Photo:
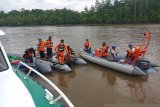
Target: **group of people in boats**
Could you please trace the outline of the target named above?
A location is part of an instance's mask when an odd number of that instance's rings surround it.
[[[75,53],[73,49],[70,46],[66,45],[63,39],[60,40],[60,44],[59,42],[54,48],[53,45],[52,38],[50,35],[49,38],[45,41],[44,42],[41,38],[37,39],[39,40],[37,47],[37,49],[39,53],[41,59],[50,58],[53,56],[53,50],[52,50],[53,48],[57,56],[58,61],[60,64],[64,64],[65,62],[70,60],[70,56],[75,57]],[[116,46],[112,45],[110,49],[109,47],[110,47],[106,42],[102,42],[102,44],[101,48],[99,48],[95,49],[95,51],[94,55],[98,57],[105,58],[108,60],[113,61],[119,61],[119,55],[116,49]],[[145,53],[145,50],[141,52],[140,51],[140,47],[133,47],[133,45],[131,44],[129,44],[129,50],[127,50],[126,59],[129,58],[132,60],[134,59],[135,52],[138,56],[141,56],[141,54]],[[36,57],[35,50],[32,48],[30,48],[25,50],[25,55],[24,53],[23,57],[25,60],[25,62],[33,62],[33,58],[32,56]],[[91,41],[90,43],[89,39],[85,39],[87,40],[84,43],[84,51],[88,53],[92,53],[91,48]],[[151,34],[148,32],[150,31],[146,32],[144,36]],[[46,50],[47,55],[45,55],[45,47],[47,51]]]
[[[124,56],[123,58],[121,57],[126,63],[129,63],[135,65],[138,59],[141,58],[143,59],[147,49],[148,49],[148,46],[150,42],[150,32],[148,29],[145,34],[144,32],[144,37],[138,45],[139,46],[134,46],[131,44],[127,45],[129,46],[129,50],[127,50],[127,53],[124,59]],[[106,58],[108,60],[115,61],[119,61],[120,59],[120,57],[116,49],[116,46],[111,46],[110,50],[109,48],[109,44],[108,46],[104,41],[102,44],[102,47],[99,49],[95,49],[95,53],[94,55],[99,57]],[[89,40],[87,38],[84,44],[84,51],[88,52],[86,53],[91,53],[91,44]]]
[[[111,56],[112,55],[113,56],[112,58],[114,59],[110,59],[111,60],[118,60],[118,52],[116,50],[116,46],[113,45],[111,48],[112,49],[109,49],[109,45],[105,42],[102,42],[102,44],[101,48],[96,48],[95,51],[94,55],[98,57],[105,58],[107,58],[109,60],[109,59],[108,58],[110,58],[108,56]],[[84,51],[88,53],[92,53],[91,48],[91,43],[87,38],[84,44]],[[110,54],[111,54],[111,55],[108,55]]]
[[[120,59],[119,56],[119,55],[116,49],[116,46],[112,45],[114,46],[111,46],[111,48],[108,47],[110,47],[106,42],[102,42],[102,44],[101,48],[96,48],[94,51],[94,55],[98,57],[105,58],[108,60],[114,61],[118,61]],[[131,44],[127,45],[129,46],[129,50],[128,48],[127,53],[125,57],[128,58],[133,58],[133,56],[137,49],[138,51],[139,47],[133,47],[133,45]],[[91,54],[92,53],[91,48],[91,43],[87,38],[84,44],[84,51]]]
[[[54,48],[52,38],[50,35],[49,38],[45,41],[44,41],[40,38],[38,39],[39,41],[37,45],[37,49],[39,53],[41,59],[50,58],[53,56],[53,48],[56,53],[58,61],[60,64],[64,64],[66,60],[67,61],[71,60],[70,59],[70,56],[75,57],[75,53],[73,49],[70,46],[66,45],[63,39],[60,40],[60,44],[59,42]],[[24,54],[23,57],[25,60],[25,62],[32,63],[33,61],[33,56],[36,57],[35,50],[33,48],[30,48],[26,49]],[[48,55],[45,55],[45,51],[46,49],[46,54]]]

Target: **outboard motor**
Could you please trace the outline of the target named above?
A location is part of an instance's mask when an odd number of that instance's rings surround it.
[[[135,65],[139,67],[140,69],[145,70],[145,71],[149,69],[150,65],[150,61],[144,60],[137,60]]]

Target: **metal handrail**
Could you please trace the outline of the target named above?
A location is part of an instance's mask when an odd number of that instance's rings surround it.
[[[26,75],[26,79],[30,73],[33,72],[35,73],[43,79],[57,91],[60,95],[61,97],[62,95],[62,97],[68,105],[70,107],[74,107],[74,106],[70,101],[59,88],[55,85],[48,79],[43,75],[31,67],[24,63],[20,61],[17,67],[17,71],[18,70],[21,64],[30,69],[28,74]]]

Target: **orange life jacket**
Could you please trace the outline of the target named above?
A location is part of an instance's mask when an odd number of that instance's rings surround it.
[[[33,52],[30,51],[30,49],[26,49],[25,52],[26,57],[28,57],[32,56]]]
[[[21,61],[19,60],[13,60],[12,59],[11,64],[17,64]]]
[[[107,47],[105,46],[104,45],[101,49],[100,56],[107,56]]]
[[[107,45],[103,46],[102,45],[101,52],[102,53],[107,53],[108,51],[109,46]]]
[[[60,52],[64,52],[65,48],[65,45],[60,43],[58,46],[58,51]]]
[[[102,46],[100,53],[100,56],[103,57],[104,56],[105,57],[109,55],[107,54],[109,46],[107,45],[103,46]]]
[[[98,47],[97,49],[96,47],[95,52],[95,56],[100,57],[101,57],[101,55]]]
[[[68,51],[70,53],[68,54],[74,55],[75,53],[71,47]]]
[[[46,42],[46,44],[45,44],[47,48],[52,48],[53,46],[53,42],[52,41],[48,39]]]
[[[128,57],[132,57],[134,54],[136,50],[137,49],[133,48],[129,50],[128,51]]]
[[[44,51],[45,49],[45,43],[42,41],[40,41],[37,46],[39,52],[40,51]]]
[[[31,57],[33,53],[29,51],[28,54],[29,57]]]

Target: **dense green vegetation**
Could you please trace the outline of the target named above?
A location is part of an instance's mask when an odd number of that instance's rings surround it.
[[[28,10],[22,9],[18,11],[17,10],[13,10],[7,13],[3,12],[5,11],[0,11],[0,26],[6,26],[6,25],[10,26],[31,25],[49,25],[70,24],[103,24],[124,23],[156,23],[160,22],[160,0],[115,0],[114,3],[111,3],[111,0],[96,0],[95,5],[90,8],[85,7],[83,12],[79,12],[75,11],[64,8],[65,9],[46,10],[36,9]]]

